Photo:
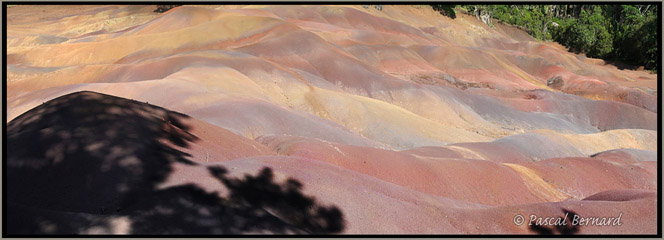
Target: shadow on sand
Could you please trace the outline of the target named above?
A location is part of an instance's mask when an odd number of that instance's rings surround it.
[[[171,165],[177,162],[196,167],[205,167],[187,159],[190,155],[177,149],[187,148],[190,143],[197,140],[184,121],[188,116],[144,103],[92,92],[77,92],[54,99],[25,113],[7,124],[7,158],[5,162],[7,216],[2,236],[41,234],[129,233],[136,234],[181,234],[304,233],[338,233],[344,230],[343,213],[336,206],[320,206],[315,198],[302,194],[302,183],[292,178],[282,183],[275,182],[271,168],[265,168],[254,176],[248,174],[243,178],[230,178],[222,165],[207,167],[213,181],[218,181],[229,190],[227,199],[214,192],[207,192],[195,184],[182,185],[166,188],[157,188],[173,171]]]

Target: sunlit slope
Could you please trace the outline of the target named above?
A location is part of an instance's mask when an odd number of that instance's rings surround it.
[[[343,233],[535,233],[525,225],[514,225],[514,214],[561,215],[563,207],[584,216],[617,215],[612,209],[623,209],[623,227],[586,226],[577,233],[654,233],[657,180],[658,95],[656,74],[642,71],[621,70],[600,60],[572,54],[556,43],[539,42],[517,28],[497,23],[492,27],[460,11],[453,20],[425,6],[383,5],[381,9],[359,5],[273,6],[267,5],[181,6],[159,14],[150,6],[16,6],[7,9],[7,120],[11,167],[33,175],[12,174],[14,203],[17,226],[34,226],[33,215],[64,223],[82,233],[98,231],[95,221],[117,224],[109,232],[133,232],[120,226],[146,226],[140,232],[159,231],[144,213],[111,216],[95,213],[98,204],[125,204],[118,200],[88,199],[77,193],[132,184],[122,181],[123,172],[106,171],[152,160],[148,153],[157,153],[164,142],[190,137],[191,143],[178,145],[176,141],[167,146],[181,161],[167,162],[169,172],[158,189],[194,185],[223,198],[230,190],[211,175],[208,167],[223,167],[234,177],[260,173],[263,167],[271,168],[277,181],[292,177],[303,183],[302,192],[315,197],[322,204],[336,205],[343,214]],[[311,232],[309,228],[285,221],[279,213],[267,211],[268,223],[276,226],[267,232]],[[196,229],[202,233],[248,233],[250,228],[220,229],[190,227],[179,231]],[[109,112],[88,109],[71,98],[91,101]],[[72,172],[75,177],[58,186],[55,177]],[[79,166],[89,160],[100,164],[81,169],[48,166]],[[186,116],[186,128],[166,116]],[[67,197],[55,190],[65,185],[71,196]],[[133,206],[145,206],[162,201],[152,199]],[[157,168],[143,171],[147,174],[164,174]],[[221,223],[197,213],[192,213],[194,217]],[[145,176],[131,171],[133,181]],[[90,142],[77,142],[78,136],[90,138]],[[123,152],[138,154],[119,159]],[[170,136],[154,143],[155,136]],[[73,214],[78,204],[86,208]],[[117,117],[135,112],[128,119]],[[119,198],[132,198],[121,191]],[[43,142],[56,137],[63,141]],[[135,119],[148,116],[149,122]],[[89,185],[76,185],[91,179]]]

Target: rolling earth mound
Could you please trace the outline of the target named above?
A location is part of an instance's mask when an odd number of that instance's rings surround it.
[[[344,5],[280,6],[188,5],[155,14],[155,6],[61,6],[17,5],[7,8],[7,90],[6,209],[8,234],[529,234],[653,234],[657,233],[658,131],[657,75],[646,71],[622,70],[601,60],[572,54],[558,44],[536,40],[517,28],[497,23],[492,27],[464,13],[451,20],[426,6],[388,5],[378,6]],[[535,222],[540,218],[596,219],[594,224],[555,226]],[[612,219],[606,225],[598,224],[602,217]]]

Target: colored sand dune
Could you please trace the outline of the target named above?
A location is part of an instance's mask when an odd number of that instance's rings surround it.
[[[304,233],[383,234],[654,234],[657,230],[657,75],[643,71],[621,70],[600,60],[574,55],[555,43],[539,42],[517,28],[500,24],[491,27],[466,14],[450,19],[426,6],[388,5],[378,8],[355,6],[183,6],[155,14],[155,6],[15,6],[7,9],[7,177],[7,234],[187,234]],[[536,218],[565,216],[586,218],[619,217],[620,225],[532,226]]]

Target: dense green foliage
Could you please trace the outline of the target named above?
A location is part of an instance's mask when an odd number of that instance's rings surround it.
[[[456,18],[456,13],[454,9],[457,6],[455,5],[451,5],[439,4],[433,5],[434,4],[430,5],[433,9],[437,11],[443,15],[447,16],[453,19]]]
[[[641,66],[651,70],[657,70],[657,55],[658,43],[657,39],[658,5],[461,5],[468,13],[476,16],[487,15],[502,22],[524,28],[534,38],[542,40],[554,40],[567,47],[572,51],[585,54],[590,57],[600,58],[632,65]]]

